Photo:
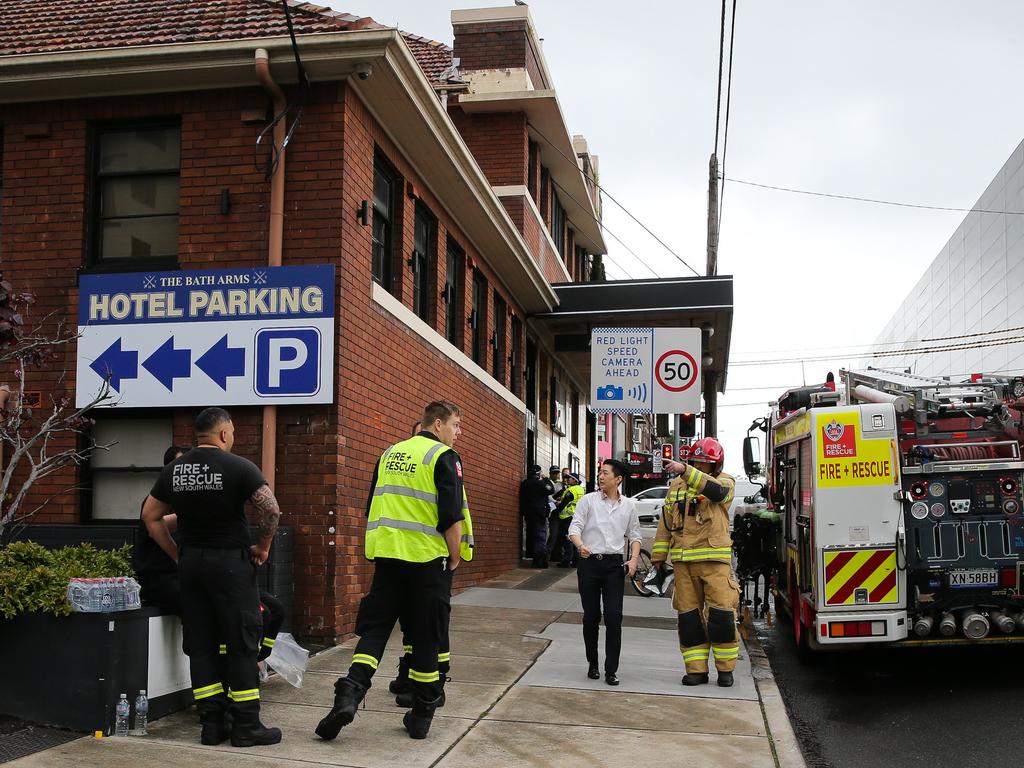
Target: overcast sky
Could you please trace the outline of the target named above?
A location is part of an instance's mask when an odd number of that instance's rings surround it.
[[[1024,136],[1024,3],[1017,0],[851,0],[847,2],[738,0],[726,176],[770,185],[931,205],[970,208]],[[726,182],[718,272],[735,276],[735,312],[727,395],[721,398],[720,435],[727,452],[726,470],[741,470],[741,441],[749,425],[785,387],[823,380],[826,371],[845,363],[739,365],[761,359],[856,351],[855,345],[870,345],[965,214],[890,207],[756,189]],[[571,133],[582,133],[600,159],[600,183],[695,268],[703,272],[706,248],[707,165],[714,143],[721,5],[717,2],[610,2],[606,0],[532,0],[530,7]],[[450,10],[489,4],[440,0],[332,0],[333,7],[451,44]],[[607,236],[611,277],[693,274],[606,199],[605,224],[645,261],[641,263]]]

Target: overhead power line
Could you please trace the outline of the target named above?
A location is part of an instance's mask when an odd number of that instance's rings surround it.
[[[595,218],[595,220],[601,228],[621,245],[643,266],[656,278],[661,278],[650,266],[616,235],[599,219]],[[580,201],[567,190],[551,178],[551,183],[568,197],[579,205],[586,207],[585,204]],[[573,224],[572,219],[567,216],[568,220]]]
[[[881,346],[927,343],[993,336],[1012,333],[1024,330],[1024,326],[1016,326],[1003,329],[939,337],[881,342],[859,345],[852,345],[836,348],[835,346],[808,348],[798,348],[754,351],[746,352],[731,352],[729,356],[744,355],[761,355],[773,353],[794,352],[808,352],[812,351],[829,350],[838,355],[845,356],[858,356],[862,354],[851,350],[869,348]]]
[[[889,357],[898,357],[949,352],[1000,346],[1024,342],[1024,335],[996,340],[987,340],[925,348],[914,348],[853,354],[828,355],[813,357],[743,361],[730,362],[730,366],[738,367],[772,365],[807,362],[820,362],[853,358],[874,359]]]
[[[754,182],[727,177],[723,176],[723,180],[733,183],[765,189],[812,196],[846,200],[884,205],[919,209],[970,213],[972,212],[994,214],[1017,215],[1024,215],[1024,211],[1012,211],[927,205],[886,200],[839,194],[819,192]]]
[[[726,91],[726,108],[724,126],[723,148],[720,167],[721,175],[724,179],[726,168],[731,100],[731,82],[733,70],[733,58],[735,33],[736,11],[737,1],[733,0],[729,44],[729,50],[728,71]],[[724,182],[719,192],[718,231],[721,232],[722,215],[724,207],[724,197],[725,187]]]
[[[593,185],[640,226],[682,264],[692,271],[698,277],[703,275],[690,265],[621,203],[589,173],[584,173]],[[580,168],[576,159],[569,157],[560,149],[541,131],[537,128],[535,124],[531,123],[529,128],[541,137],[578,172],[583,172]],[[595,216],[595,220],[603,227],[602,222]]]
[[[718,69],[718,81],[715,125],[714,154],[718,155],[719,127],[721,112],[722,86],[726,20],[726,12],[727,4],[726,0],[722,0],[720,34],[720,47]]]

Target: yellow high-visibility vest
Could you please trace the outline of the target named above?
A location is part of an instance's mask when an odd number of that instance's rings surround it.
[[[423,436],[416,436],[390,447],[379,460],[377,483],[373,492],[365,539],[366,557],[371,560],[382,557],[414,562],[426,562],[449,555],[444,535],[437,530],[439,519],[434,471],[436,459],[452,448],[440,442]],[[472,559],[473,537],[466,495],[463,490],[463,533],[459,556],[467,560]]]
[[[573,498],[559,513],[559,518],[563,519],[572,518],[577,504],[585,493],[583,486],[578,484],[566,488],[565,492],[570,493]]]

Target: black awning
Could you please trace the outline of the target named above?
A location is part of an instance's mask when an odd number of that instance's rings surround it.
[[[724,311],[731,315],[733,304],[733,276],[706,277],[557,284],[552,285],[560,302],[555,311],[535,316],[540,318],[591,315],[603,316],[626,315],[637,317],[650,313],[653,318],[660,318],[662,313],[684,313]],[[641,324],[630,319],[629,324]]]
[[[582,383],[590,381],[590,330],[595,327],[699,327],[705,329],[704,352],[712,358],[710,365],[703,366],[706,373],[713,374],[714,388],[724,392],[729,352],[733,311],[733,276],[675,278],[559,284],[553,286],[560,304],[554,311],[532,316],[533,320],[545,326],[554,336],[555,351],[560,360],[571,368]]]

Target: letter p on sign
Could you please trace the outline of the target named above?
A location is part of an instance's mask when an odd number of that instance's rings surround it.
[[[257,332],[255,348],[255,390],[258,395],[265,397],[315,395],[320,389],[320,334],[317,328],[304,327],[300,328],[285,328],[263,329]]]

